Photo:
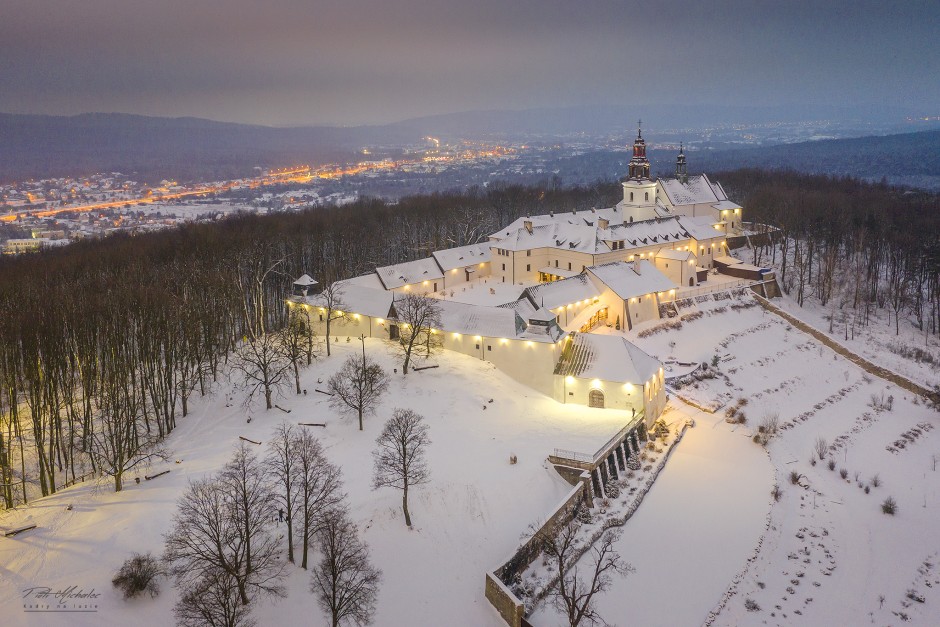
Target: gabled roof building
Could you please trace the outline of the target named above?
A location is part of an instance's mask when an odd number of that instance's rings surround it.
[[[726,238],[740,229],[743,209],[729,200],[722,186],[703,175],[688,177],[684,149],[680,148],[675,178],[652,180],[642,130],[638,130],[621,201],[613,206],[521,217],[489,235],[487,241],[435,251],[429,257],[376,268],[374,272],[339,283],[344,318],[330,329],[336,335],[381,337],[394,341],[400,338],[395,303],[410,293],[438,298],[440,340],[444,348],[488,361],[513,378],[561,402],[630,409],[651,425],[666,406],[660,363],[617,333],[659,318],[663,300],[674,300],[677,289],[696,286],[727,252]],[[305,275],[297,284],[298,294],[291,304],[303,306],[315,326],[328,314],[324,299],[307,293],[316,283]]]

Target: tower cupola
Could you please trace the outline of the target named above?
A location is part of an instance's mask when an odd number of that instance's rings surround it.
[[[629,163],[629,178],[637,180],[650,179],[650,164],[646,155],[646,145],[641,132],[641,119],[638,123],[638,134],[633,146],[633,155]]]
[[[686,157],[685,157],[682,143],[680,141],[680,150],[677,158],[675,175],[677,180],[684,184],[688,180]]]

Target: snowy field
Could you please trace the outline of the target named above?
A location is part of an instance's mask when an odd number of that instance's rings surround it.
[[[501,625],[501,620],[483,596],[484,573],[501,563],[516,547],[526,526],[539,520],[571,489],[544,460],[554,447],[593,451],[602,445],[629,420],[625,412],[562,405],[508,379],[488,363],[450,352],[434,359],[441,367],[397,377],[378,414],[366,420],[364,432],[359,432],[354,418],[339,418],[313,389],[340,367],[347,354],[360,345],[341,343],[333,355],[302,374],[308,396],[287,395],[276,402],[293,413],[252,411],[253,421],[247,425],[244,407],[225,407],[226,388],[198,404],[170,438],[174,462],[153,469],[154,473],[169,467],[171,474],[137,485],[129,478],[125,492],[113,494],[106,483],[97,491],[86,485],[72,488],[0,517],[0,526],[12,527],[35,522],[39,528],[12,538],[0,538],[0,604],[7,610],[2,625],[169,625],[176,594],[167,581],[159,598],[123,602],[109,580],[132,551],[161,553],[176,501],[189,481],[219,470],[236,447],[239,435],[264,442],[280,420],[329,423],[320,434],[332,461],[342,467],[353,516],[363,530],[376,564],[384,572],[375,624],[397,626],[446,624],[473,627]],[[411,532],[404,526],[399,492],[370,490],[373,442],[394,407],[411,408],[427,418],[432,442],[428,455],[433,481],[413,492],[410,507],[415,527]],[[97,614],[37,614],[21,613],[21,590],[34,586],[67,587],[71,584],[100,592]],[[288,598],[255,609],[260,625],[326,623],[308,589],[309,577],[300,568],[291,568]],[[389,371],[397,365],[380,340],[369,340],[366,347]],[[510,454],[518,456],[518,464],[509,465]]]
[[[728,356],[718,365],[723,376],[697,382],[699,397],[747,398],[745,425],[726,424],[723,411],[706,418],[696,415],[697,427],[689,431],[635,517],[626,524],[619,551],[638,571],[615,584],[598,602],[607,618],[621,624],[666,625],[702,624],[714,610],[714,625],[820,625],[899,624],[936,625],[940,610],[940,474],[935,469],[940,453],[937,425],[939,416],[905,391],[872,376],[758,306],[709,316],[722,302],[702,305],[703,316],[676,329],[633,340],[652,355],[709,363],[713,355]],[[779,413],[780,431],[768,444],[769,459],[750,438],[767,413]],[[561,625],[561,616],[542,606],[536,625]],[[883,515],[880,504],[890,495],[898,502],[897,515]],[[810,463],[818,437],[827,440],[823,460]],[[893,398],[892,410],[872,408],[872,396]],[[782,489],[779,503],[770,498],[774,482]],[[790,472],[796,472],[797,484],[790,483]]]
[[[820,306],[817,300],[811,298],[805,299],[802,309],[792,297],[785,295],[773,302],[788,313],[828,335],[835,341],[872,362],[893,371],[922,385],[931,386],[940,383],[940,340],[935,336],[926,335],[903,317],[896,329],[893,314],[884,309],[874,309],[868,326],[859,326],[852,332],[852,312],[836,310],[833,331],[829,331],[830,326],[829,319],[833,314],[832,310]],[[933,363],[912,359],[907,356],[921,350],[932,357]]]

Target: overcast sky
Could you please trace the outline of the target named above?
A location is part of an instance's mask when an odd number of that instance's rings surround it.
[[[510,109],[588,104],[884,104],[937,115],[940,104],[940,3],[935,0],[878,2],[727,0],[612,1],[597,0],[0,0],[0,112],[63,114],[111,111],[281,125],[382,123],[431,114],[480,109]]]

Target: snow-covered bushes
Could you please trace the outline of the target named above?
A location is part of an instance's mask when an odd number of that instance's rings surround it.
[[[897,511],[897,506],[896,502],[892,497],[888,496],[883,502],[881,506],[882,512],[885,514],[894,516]]]
[[[678,320],[671,320],[641,331],[636,335],[640,338],[644,338],[649,337],[663,331],[682,329],[682,322]]]
[[[148,552],[147,554],[134,553],[130,558],[126,560],[112,580],[113,586],[121,590],[125,599],[136,597],[144,592],[148,592],[152,598],[157,596],[160,591],[157,579],[165,573],[158,559]]]
[[[758,430],[762,433],[769,435],[774,435],[778,432],[779,418],[779,414],[775,412],[768,412],[763,417]]]
[[[879,394],[871,394],[869,405],[877,411],[891,411],[893,406],[894,398],[891,394],[885,397],[884,391]]]
[[[815,451],[821,461],[824,459],[828,449],[828,444],[825,439],[820,437],[816,439],[815,446]]]

